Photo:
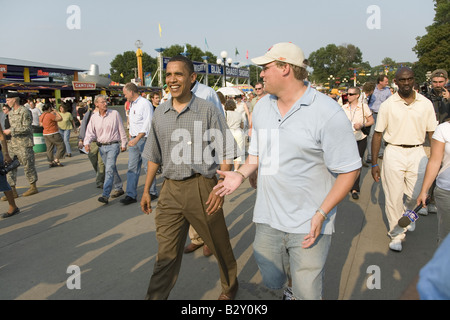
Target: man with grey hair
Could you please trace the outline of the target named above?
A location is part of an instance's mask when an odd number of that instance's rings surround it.
[[[293,286],[285,291],[285,297],[297,299],[321,299],[323,271],[331,241],[338,204],[348,193],[356,180],[361,164],[352,128],[344,111],[336,102],[312,88],[305,80],[307,75],[303,51],[292,43],[277,43],[263,56],[251,61],[263,67],[261,74],[267,95],[262,98],[253,112],[253,132],[247,162],[236,171],[217,171],[226,178],[216,186],[217,194],[221,196],[229,195],[258,170],[257,193],[253,220],[256,224],[256,233],[253,245],[255,258],[261,272],[264,284],[272,289],[281,289],[285,284]]]
[[[96,95],[94,102],[99,112],[92,115],[89,124],[87,125],[84,143],[86,151],[90,152],[90,143],[95,140],[99,148],[101,156],[105,166],[105,179],[103,187],[103,192],[102,196],[98,198],[98,201],[107,204],[109,200],[109,197],[113,188],[116,193],[120,190],[122,190],[123,184],[117,170],[116,163],[119,153],[125,151],[127,146],[127,138],[122,119],[118,111],[107,108],[107,96],[103,95]]]

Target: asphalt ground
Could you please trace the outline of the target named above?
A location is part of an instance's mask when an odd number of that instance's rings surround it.
[[[97,201],[102,191],[95,186],[95,175],[87,156],[76,151],[74,134],[72,157],[61,160],[65,167],[49,168],[44,152],[36,155],[39,194],[27,197],[20,196],[16,201],[22,213],[6,219],[0,219],[0,300],[142,300],[145,296],[157,252],[154,218],[141,213],[139,202],[124,207],[119,201],[123,197],[111,199],[107,206]],[[387,221],[384,215],[384,195],[380,184],[373,181],[368,168],[363,167],[360,199],[354,201],[349,194],[339,205],[335,231],[325,269],[323,295],[324,300],[395,300],[405,298],[405,290],[412,287],[420,269],[430,260],[437,247],[437,218],[435,214],[420,217],[413,232],[408,233],[401,252],[394,252],[388,249]],[[224,210],[234,253],[237,260],[240,285],[236,300],[280,300],[283,292],[269,290],[264,286],[252,253],[255,225],[251,222],[255,193],[247,181],[234,194],[225,198]],[[205,258],[200,250],[184,255],[179,278],[168,299],[186,301],[215,300],[221,293],[217,263],[214,256]],[[119,154],[117,165],[125,189],[128,153]],[[23,172],[23,168],[19,168],[17,186],[19,196],[29,187]],[[145,177],[142,173],[137,194],[142,194]],[[6,212],[8,203],[2,202],[0,211]],[[162,177],[158,175],[157,188],[161,189]],[[157,206],[157,199],[151,205]]]

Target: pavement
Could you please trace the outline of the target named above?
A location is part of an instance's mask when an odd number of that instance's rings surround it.
[[[139,202],[124,207],[119,201],[122,197],[111,200],[107,206],[97,201],[102,191],[95,186],[95,175],[87,156],[76,152],[73,148],[72,157],[61,160],[65,167],[49,168],[44,152],[36,155],[39,194],[27,197],[21,196],[15,200],[22,213],[6,219],[0,219],[0,300],[142,300],[145,296],[157,252],[153,215],[146,215],[141,212]],[[394,300],[404,298],[404,291],[413,284],[421,268],[431,259],[436,248],[437,218],[435,214],[420,217],[413,232],[408,233],[402,252],[394,252],[388,249],[387,221],[384,215],[384,196],[380,184],[373,181],[368,168],[363,167],[360,199],[354,201],[350,195],[339,204],[335,232],[325,268],[323,294],[324,300]],[[280,291],[271,291],[264,286],[252,253],[255,225],[251,222],[255,193],[247,181],[232,195],[225,198],[224,210],[234,253],[237,260],[240,286],[236,300],[279,300],[282,295]],[[184,255],[179,278],[168,299],[175,300],[215,300],[221,292],[217,263],[214,256],[205,258],[200,250]],[[125,190],[128,152],[119,154],[117,165]],[[17,187],[19,195],[29,188],[23,170],[19,167]],[[141,174],[137,193],[142,195],[145,173]],[[2,202],[0,211],[6,212],[8,203]],[[158,175],[157,188],[161,189],[162,177]],[[152,203],[153,208],[158,204],[156,199]]]

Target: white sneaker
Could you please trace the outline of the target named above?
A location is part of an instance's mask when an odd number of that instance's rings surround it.
[[[437,213],[437,208],[435,204],[430,204],[432,203],[428,204],[427,209],[428,213]]]
[[[416,226],[415,227],[415,222],[412,222],[406,227],[407,231],[413,232],[414,231]]]
[[[392,239],[394,240],[391,240],[389,244],[389,248],[394,251],[398,251],[398,252],[402,251],[402,244],[401,240],[396,239]]]
[[[428,215],[428,211],[427,208],[422,208],[418,211],[418,215],[419,213],[420,215],[424,216]]]
[[[293,294],[292,289],[291,287],[288,287],[284,290],[283,295],[283,300],[295,300],[295,298]]]

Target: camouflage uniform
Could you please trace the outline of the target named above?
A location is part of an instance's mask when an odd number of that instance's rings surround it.
[[[11,134],[11,140],[8,146],[10,157],[13,158],[16,154],[20,163],[24,168],[24,172],[30,184],[35,184],[38,179],[35,167],[35,156],[33,148],[34,144],[33,140],[32,121],[32,115],[29,109],[21,105],[18,109],[12,108],[9,114],[9,118]],[[7,179],[10,186],[15,186],[17,178],[17,168],[7,174]]]

